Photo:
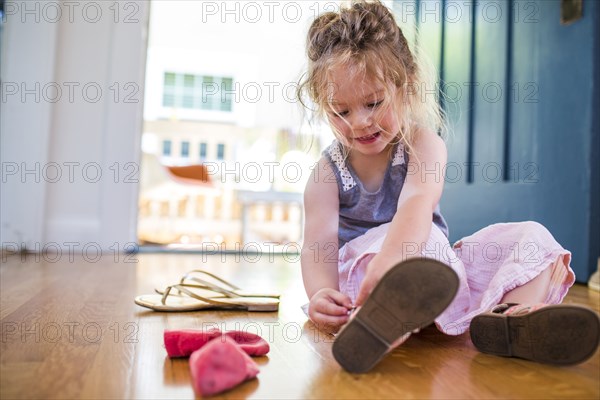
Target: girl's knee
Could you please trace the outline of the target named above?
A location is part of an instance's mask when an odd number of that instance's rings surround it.
[[[534,221],[522,221],[515,224],[516,229],[521,240],[527,242],[534,242],[538,244],[544,244],[545,247],[556,241],[550,231],[543,225],[538,222]]]
[[[531,221],[524,221],[515,223],[516,227],[517,227],[522,231],[528,233],[550,233],[546,227],[538,222],[529,220]]]

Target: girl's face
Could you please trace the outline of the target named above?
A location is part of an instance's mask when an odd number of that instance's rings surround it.
[[[332,74],[332,81],[329,86],[328,103],[326,107],[328,119],[334,129],[342,138],[351,149],[365,155],[375,155],[381,153],[398,136],[399,124],[397,117],[391,104],[395,103],[393,99],[387,98],[389,90],[380,83],[362,75],[353,73],[348,67],[337,67]],[[397,92],[394,88],[393,93]]]

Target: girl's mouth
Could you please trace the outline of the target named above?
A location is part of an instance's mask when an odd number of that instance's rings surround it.
[[[373,133],[375,134],[360,137],[353,139],[355,140],[362,144],[369,144],[375,142],[380,135],[381,133],[379,132]]]

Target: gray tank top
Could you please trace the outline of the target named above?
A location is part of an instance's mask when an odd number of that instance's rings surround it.
[[[336,140],[323,151],[323,156],[327,159],[335,173],[339,194],[339,227],[338,236],[340,248],[346,243],[357,237],[362,235],[370,229],[391,221],[396,212],[398,199],[406,177],[407,172],[408,154],[402,144],[397,144],[393,150],[393,155],[386,171],[382,185],[377,192],[369,192],[365,189],[350,165],[344,157],[341,144]],[[432,216],[432,220],[448,238],[448,228],[446,222],[442,216],[438,204]]]

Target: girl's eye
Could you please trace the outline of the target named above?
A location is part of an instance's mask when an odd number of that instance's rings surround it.
[[[332,110],[333,115],[339,117],[344,117],[348,115],[348,111],[336,111]]]
[[[383,100],[381,100],[371,103],[370,102],[367,106],[370,108],[375,108],[383,103]]]

